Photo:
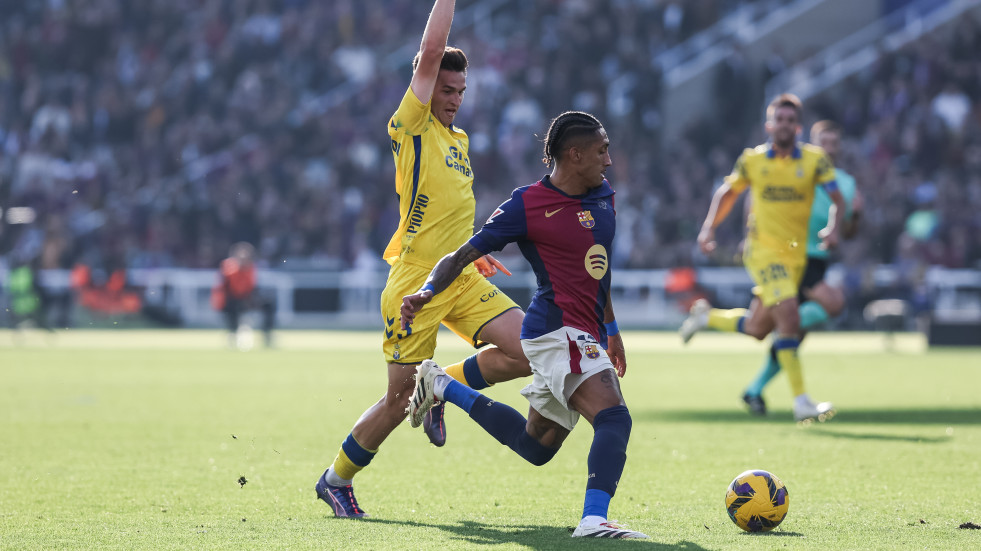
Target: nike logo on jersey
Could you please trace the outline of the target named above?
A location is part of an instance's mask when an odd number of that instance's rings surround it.
[[[557,213],[562,210],[563,210],[564,207],[563,207],[551,212],[545,211],[545,217],[548,218],[549,218]]]

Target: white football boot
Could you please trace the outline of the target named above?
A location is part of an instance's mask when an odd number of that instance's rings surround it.
[[[795,401],[793,409],[795,421],[807,423],[815,421],[820,422],[824,422],[829,420],[835,415],[836,411],[831,402],[821,402],[816,404],[808,400],[804,402],[799,402]]]
[[[711,307],[710,303],[704,299],[697,299],[691,307],[689,315],[682,324],[679,331],[683,343],[687,344],[698,331],[707,327],[709,314]]]
[[[615,521],[605,521],[593,524],[585,524],[583,519],[573,532],[572,537],[599,538],[624,539],[647,539],[650,537],[643,533],[625,528],[627,526],[620,525]]]
[[[417,370],[415,390],[410,398],[407,411],[409,415],[410,425],[414,428],[419,427],[424,421],[426,414],[439,398],[434,395],[434,384],[437,377],[447,375],[432,359],[426,359],[418,366]]]

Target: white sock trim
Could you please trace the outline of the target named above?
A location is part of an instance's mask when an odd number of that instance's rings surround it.
[[[346,486],[352,484],[353,480],[349,479],[344,479],[340,478],[335,471],[333,465],[331,465],[328,470],[325,477],[327,483],[333,486]]]
[[[435,397],[441,401],[445,400],[444,399],[444,392],[449,383],[454,380],[453,378],[448,375],[442,375],[435,377],[433,385],[433,393]]]
[[[607,519],[603,517],[594,515],[589,515],[591,516],[586,516],[581,519],[580,525],[587,526],[597,526],[600,524],[607,522]]]

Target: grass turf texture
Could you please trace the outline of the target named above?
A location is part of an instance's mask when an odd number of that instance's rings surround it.
[[[699,335],[687,349],[672,334],[626,332],[629,367],[622,386],[634,420],[626,467],[610,515],[652,536],[651,541],[607,542],[571,540],[569,531],[580,516],[591,431],[583,422],[552,462],[541,469],[526,464],[450,405],[446,448],[433,448],[422,433],[401,425],[354,484],[369,520],[333,519],[328,507],[315,499],[313,485],[362,411],[382,394],[385,375],[377,335],[368,333],[283,332],[278,350],[241,353],[223,349],[224,336],[216,332],[73,331],[54,335],[28,334],[15,347],[12,333],[0,331],[0,548],[159,549],[343,549],[581,549],[608,546],[662,549],[964,549],[981,547],[981,531],[957,529],[965,521],[981,522],[981,394],[981,350],[926,350],[921,337],[902,334],[887,352],[883,335],[815,334],[802,350],[806,381],[814,398],[833,400],[841,413],[830,423],[800,429],[791,421],[789,388],[782,375],[768,389],[769,418],[753,418],[743,411],[738,396],[763,359],[763,346],[736,335]],[[749,468],[769,469],[787,484],[792,506],[783,524],[770,534],[745,534],[729,521],[722,501],[731,478]],[[526,411],[518,381],[489,388],[488,395]],[[443,333],[437,360],[447,364],[471,352],[454,337]]]

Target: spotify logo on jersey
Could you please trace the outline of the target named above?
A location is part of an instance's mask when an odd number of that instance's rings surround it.
[[[599,280],[606,274],[608,267],[608,256],[605,247],[599,244],[594,244],[586,253],[584,261],[586,270],[594,279]]]

